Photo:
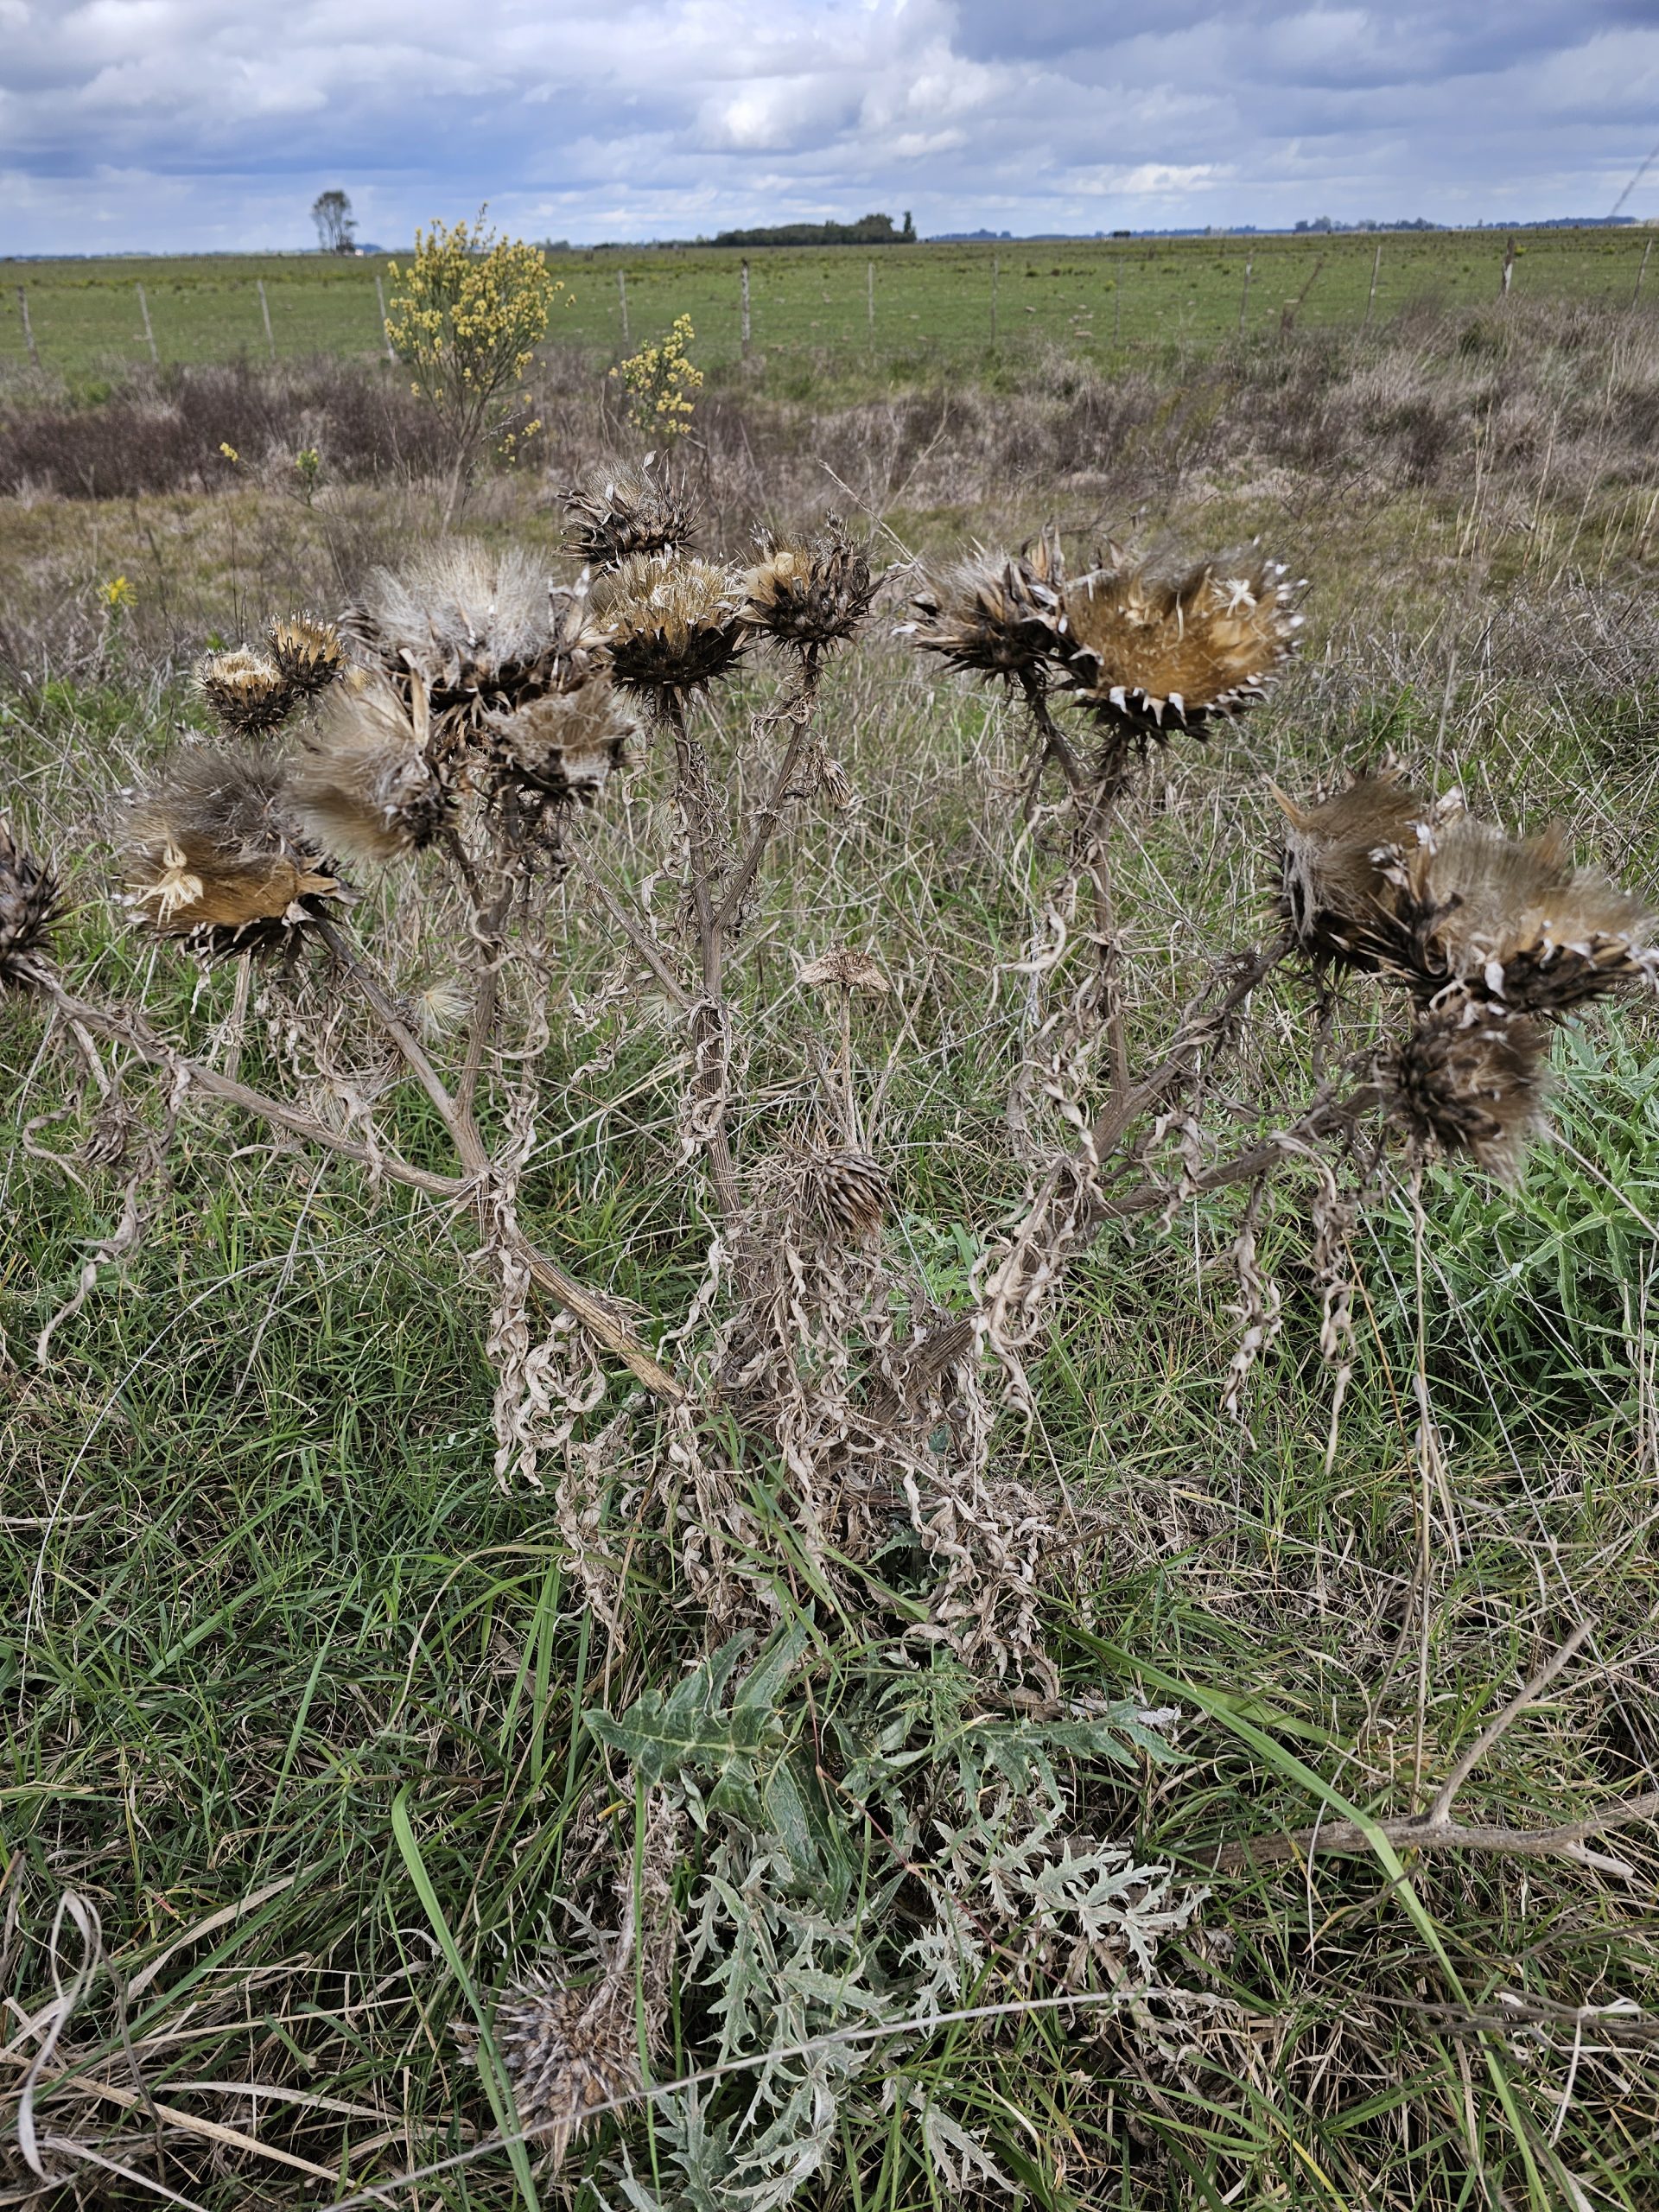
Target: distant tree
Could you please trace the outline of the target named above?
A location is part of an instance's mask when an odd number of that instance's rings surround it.
[[[349,197],[344,191],[334,189],[321,194],[311,207],[311,215],[317,230],[321,251],[345,253],[355,251],[353,235],[356,226],[352,215]]]
[[[900,236],[907,242],[913,242],[916,235],[913,224],[912,211],[906,210],[904,215]]]

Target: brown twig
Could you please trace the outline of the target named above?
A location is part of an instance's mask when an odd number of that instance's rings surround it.
[[[1564,1857],[1630,1879],[1632,1871],[1623,1860],[1582,1847],[1590,1837],[1659,1816],[1659,1789],[1611,1805],[1577,1821],[1538,1829],[1458,1821],[1452,1817],[1457,1795],[1483,1758],[1516,1718],[1529,1707],[1567,1665],[1596,1626],[1592,1620],[1580,1624],[1541,1670],[1502,1709],[1453,1764],[1427,1812],[1363,1823],[1344,1820],[1224,1845],[1216,1857],[1217,1871],[1233,1873],[1257,1865],[1305,1859],[1312,1853],[1362,1856],[1371,1851],[1379,1837],[1397,1849],[1455,1848],[1532,1858]]]

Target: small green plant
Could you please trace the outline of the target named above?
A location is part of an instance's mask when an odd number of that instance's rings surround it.
[[[293,466],[301,494],[307,506],[311,506],[321,484],[321,458],[318,448],[313,446],[301,448],[295,455]]]
[[[609,372],[625,387],[628,418],[636,429],[649,435],[674,437],[688,434],[694,405],[693,395],[703,385],[703,375],[689,359],[689,349],[696,334],[690,315],[680,315],[662,340],[649,343]]]
[[[507,433],[515,401],[512,396],[523,381],[557,299],[572,303],[563,282],[550,276],[542,251],[486,230],[482,209],[476,220],[416,232],[415,258],[403,269],[392,263],[389,274],[403,289],[393,296],[385,323],[386,335],[397,358],[414,372],[412,391],[429,402],[445,425],[451,448],[451,484],[448,513],[452,516],[463,484],[483,445]]]

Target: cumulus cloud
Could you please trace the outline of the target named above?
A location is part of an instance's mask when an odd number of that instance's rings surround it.
[[[1445,221],[1606,211],[1649,150],[1659,103],[1659,32],[1651,0],[1414,0],[1388,9],[1326,0],[1177,0],[1134,10],[1052,0],[613,0],[602,10],[558,0],[0,0],[0,166],[7,177],[0,251],[304,244],[309,198],[334,185],[350,191],[365,237],[400,244],[419,222],[470,213],[482,199],[511,227],[575,238],[683,236],[734,223],[913,209],[920,229],[1064,230],[1423,213]],[[1630,209],[1659,214],[1659,168]]]

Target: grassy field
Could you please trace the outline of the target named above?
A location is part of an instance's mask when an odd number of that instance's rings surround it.
[[[978,355],[994,343],[1016,350],[1033,335],[1098,356],[1147,340],[1205,346],[1235,333],[1275,329],[1288,309],[1304,327],[1354,327],[1421,302],[1457,308],[1484,302],[1499,293],[1507,238],[1486,232],[1118,241],[751,253],[752,346],[760,355],[842,356],[859,369],[904,365],[915,357]],[[372,359],[381,340],[375,279],[391,284],[387,260],[276,256],[0,264],[10,282],[0,302],[0,365],[28,363],[16,286],[23,285],[41,366],[79,385],[151,359],[137,290],[142,286],[162,364],[294,358],[315,352]],[[741,353],[741,257],[734,251],[628,250],[550,257],[571,296],[556,332],[588,348],[619,355],[689,313],[698,333],[698,358],[723,367]],[[1519,232],[1512,288],[1519,297],[1624,302],[1635,295],[1649,234],[1637,230]]]
[[[1283,1326],[1262,1348],[1241,1421],[1219,1410],[1246,1315],[1242,1198],[1184,1187],[1180,1144],[1229,1153],[1306,1091],[1321,1041],[1308,980],[1274,969],[1192,1132],[1139,1125],[1168,1211],[1112,1230],[1075,1262],[1027,1355],[1031,1397],[1000,1401],[989,1465],[1063,1538],[1035,1585],[1037,1646],[1056,1680],[921,1640],[939,1563],[896,1511],[880,1542],[813,1553],[796,1465],[747,1432],[702,1319],[715,1201],[684,1141],[687,1026],[578,874],[555,893],[526,1227],[664,1351],[724,1390],[698,1442],[726,1483],[696,1490],[684,1436],[615,1372],[575,1432],[592,1456],[549,1448],[545,1489],[493,1474],[493,1293],[454,1198],[421,1196],[101,1048],[107,1096],[37,999],[0,999],[4,1993],[0,2198],[127,2207],[377,2204],[577,2212],[1649,2212],[1659,2201],[1659,1840],[1650,1819],[1589,1837],[1590,1857],[1398,1849],[1239,1865],[1237,1847],[1352,1813],[1378,1821],[1425,1807],[1460,1755],[1571,1638],[1557,1677],[1516,1715],[1459,1799],[1465,1821],[1544,1830],[1651,1789],[1659,1759],[1653,1273],[1659,1218],[1659,1031],[1643,1003],[1604,1005],[1553,1047],[1554,1134],[1512,1192],[1448,1164],[1427,1171],[1420,1219],[1398,1151],[1357,1207],[1352,1379],[1332,1439],[1334,1378],[1295,1175],[1255,1222]],[[1212,955],[1271,923],[1281,819],[1269,786],[1302,796],[1390,750],[1420,784],[1516,830],[1562,820],[1585,861],[1659,889],[1659,317],[1628,311],[1636,241],[1528,239],[1518,297],[1495,307],[1498,241],[1388,240],[1401,289],[1361,334],[1370,248],[1330,250],[1333,327],[1277,321],[1319,248],[1274,242],[1236,324],[1243,256],[1206,243],[1145,253],[1124,273],[1228,336],[1097,359],[1111,250],[1003,261],[1005,311],[1040,288],[1039,372],[800,394],[816,349],[857,340],[865,257],[756,259],[756,346],[798,346],[798,372],[756,375],[713,351],[732,264],[629,261],[637,336],[684,305],[706,315],[712,372],[687,458],[708,543],[735,557],[762,520],[806,524],[835,505],[891,572],[861,639],[831,664],[818,726],[860,804],[791,815],[765,864],[733,1001],[743,1041],[733,1138],[747,1174],[850,1071],[891,1205],[875,1288],[950,1314],[1020,1208],[1033,1156],[1071,1141],[1052,1098],[1020,1086],[1066,839],[1057,815],[1026,830],[1029,745],[1014,707],[891,636],[919,569],[1053,521],[1082,558],[1109,528],[1188,551],[1256,537],[1312,582],[1297,671],[1267,708],[1154,754],[1117,851],[1137,1065],[1153,1059]],[[416,467],[328,471],[302,498],[289,480],[296,448],[328,437],[354,391],[260,373],[269,451],[119,499],[32,491],[0,503],[0,810],[63,873],[59,967],[83,995],[142,1002],[156,1029],[220,1068],[236,1022],[234,964],[200,969],[119,906],[122,793],[210,728],[188,671],[293,606],[338,607],[431,536],[442,486]],[[504,1990],[547,1963],[590,1979],[620,1925],[631,2044],[650,2073],[746,2070],[601,2123],[555,2178],[492,2145],[499,2113],[469,2053]],[[338,974],[257,991],[236,1054],[242,1078],[450,1173],[443,1129]],[[594,379],[550,361],[545,469],[489,476],[465,526],[563,575],[558,485],[607,449]],[[365,879],[353,925],[383,957],[401,1001],[440,1010],[467,931],[429,860]],[[581,829],[594,871],[672,936],[671,748],[659,736]],[[784,675],[759,655],[698,721],[724,793],[771,786],[766,716]],[[856,1001],[844,1031],[798,969],[837,944],[868,949],[893,989]],[[906,257],[938,281],[938,345],[981,344],[963,298],[989,257]],[[580,338],[607,350],[615,269],[578,267]],[[731,1624],[705,1579],[728,1544],[752,1633],[710,1673]],[[899,2020],[912,2031],[798,2060],[779,2047]],[[257,271],[200,302],[204,357]],[[341,330],[363,306],[360,265],[327,272]],[[512,1064],[487,1072],[488,1125],[511,1113]],[[89,319],[75,374],[120,353]],[[433,1052],[456,1076],[465,1038],[435,1017]],[[1419,1373],[1446,1452],[1425,1469]],[[1363,1002],[1344,1012],[1340,1046],[1376,1037]]]

